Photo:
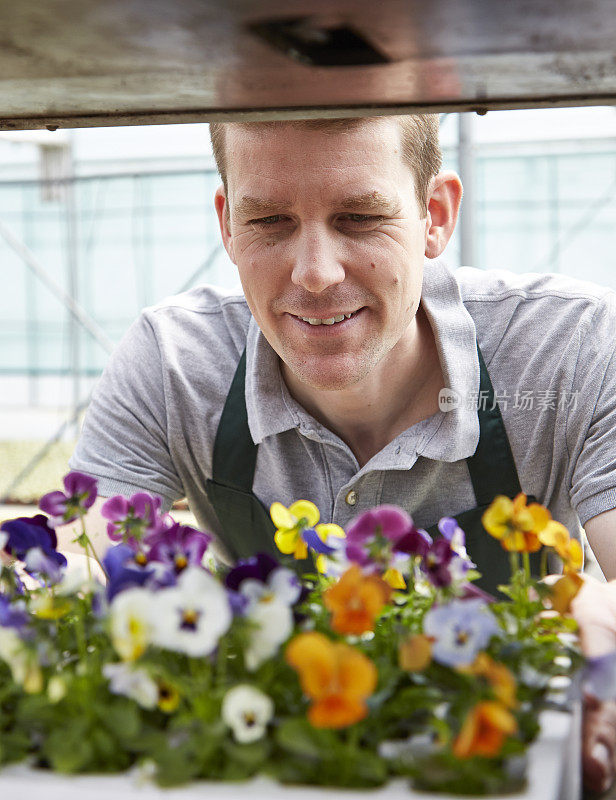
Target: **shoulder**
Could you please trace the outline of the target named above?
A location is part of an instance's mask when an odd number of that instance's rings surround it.
[[[596,304],[605,298],[616,295],[613,290],[593,283],[554,273],[515,273],[503,270],[483,270],[461,266],[455,273],[464,302],[489,302],[496,303],[514,299],[521,302],[539,300],[587,301]]]
[[[143,311],[139,321],[141,325],[151,329],[162,355],[191,350],[196,350],[205,356],[214,349],[218,357],[237,359],[245,347],[251,314],[243,294],[213,286],[203,285],[181,294],[167,298]]]
[[[508,342],[523,342],[527,348],[562,352],[568,345],[577,350],[583,337],[592,328],[600,337],[602,331],[611,342],[613,326],[616,322],[616,293],[610,288],[562,275],[547,273],[530,273],[518,274],[500,270],[481,270],[463,267],[454,273],[459,286],[462,301],[474,320],[479,341],[488,357]]]

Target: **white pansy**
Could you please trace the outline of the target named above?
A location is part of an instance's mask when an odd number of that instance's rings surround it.
[[[59,675],[54,675],[49,680],[47,686],[47,696],[50,702],[53,704],[57,703],[65,697],[67,693],[67,688],[66,681]]]
[[[238,592],[249,601],[249,608],[257,602],[267,601],[273,597],[287,605],[291,605],[297,601],[301,593],[301,584],[296,573],[292,570],[284,567],[279,567],[272,571],[265,582],[252,578],[246,578],[239,584]]]
[[[226,725],[232,729],[234,738],[241,743],[247,743],[256,741],[264,735],[266,727],[273,715],[274,705],[271,698],[258,689],[247,684],[240,684],[228,691],[223,700],[221,711],[221,716]]]
[[[159,590],[155,596],[155,609],[156,625],[153,642],[160,647],[196,657],[209,655],[216,647],[219,639],[228,629],[232,621],[232,613],[226,591],[221,584],[206,571],[198,567],[187,567],[181,574],[175,586]]]
[[[67,596],[82,592],[88,593],[93,592],[101,588],[100,582],[93,577],[87,566],[86,557],[84,556],[78,561],[73,560],[71,557],[78,554],[70,554],[71,558],[61,580],[55,587],[55,595]]]
[[[111,628],[110,632],[114,647],[122,659],[131,661],[140,657],[153,640],[154,626],[156,622],[156,617],[153,609],[155,596],[147,589],[136,587],[124,591],[116,595],[110,606]]]
[[[109,664],[104,665],[102,672],[109,681],[109,690],[114,694],[123,695],[133,700],[146,709],[152,709],[157,705],[159,692],[156,684],[144,669],[137,668],[125,663]]]
[[[299,579],[297,575],[293,570],[284,567],[280,567],[273,570],[268,577],[267,582],[270,589],[277,598],[284,603],[291,605],[299,599],[302,587]]]
[[[13,628],[0,626],[0,658],[7,663],[12,673],[13,680],[28,693],[39,693],[43,687],[43,679],[41,669],[35,653],[27,647]]]
[[[246,668],[253,672],[266,660],[274,656],[283,642],[290,636],[293,626],[293,616],[290,607],[274,596],[265,596],[263,600],[249,607],[245,617],[254,625],[250,631],[247,645],[244,653]]]

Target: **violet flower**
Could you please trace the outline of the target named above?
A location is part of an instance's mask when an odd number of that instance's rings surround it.
[[[22,517],[4,522],[0,527],[2,531],[9,534],[4,546],[5,551],[21,561],[25,561],[29,551],[35,548],[40,548],[44,555],[56,563],[58,567],[64,567],[67,563],[66,558],[56,550],[57,544],[57,537],[53,528],[49,526],[47,517],[40,513],[30,518]]]
[[[211,540],[211,536],[190,526],[185,526],[176,522],[167,528],[162,528],[146,536],[145,541],[150,547],[148,555],[148,561],[160,562],[169,566],[178,574],[190,565],[201,566],[204,554]]]
[[[421,569],[427,576],[430,582],[437,588],[444,588],[451,585],[453,577],[450,567],[454,554],[449,543],[446,539],[437,539],[429,548],[422,560],[420,564]]]
[[[402,509],[392,505],[383,505],[359,515],[348,528],[346,539],[349,544],[364,544],[379,536],[384,537],[395,543],[414,528],[411,517]]]
[[[59,490],[44,494],[39,503],[39,508],[51,517],[49,523],[51,527],[55,527],[72,522],[79,517],[84,515],[93,504],[97,496],[97,480],[80,472],[74,471],[67,474],[63,480],[65,492]]]
[[[445,605],[433,607],[427,612],[424,618],[423,633],[433,639],[433,659],[447,666],[454,667],[470,665],[475,659],[478,652],[487,646],[492,636],[498,632],[498,625],[489,608],[481,599],[472,600],[454,600]]]
[[[0,593],[0,627],[10,627],[15,628],[19,633],[26,626],[29,620],[29,616],[24,606],[23,599],[15,603],[11,603],[10,598]]]
[[[126,543],[136,549],[139,543],[149,534],[156,532],[163,523],[158,514],[161,504],[161,497],[155,497],[143,492],[133,494],[130,498],[119,495],[110,498],[101,506],[101,515],[110,521],[107,526],[108,537],[113,541]]]
[[[135,561],[135,551],[128,544],[119,544],[108,549],[103,559],[103,566],[108,576],[107,591],[107,598],[109,602],[118,594],[127,589],[142,586],[152,579],[156,572],[155,567],[147,563],[139,563]]]

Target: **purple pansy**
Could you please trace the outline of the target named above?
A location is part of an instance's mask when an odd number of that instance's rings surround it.
[[[107,591],[107,598],[110,602],[117,594],[129,588],[143,585],[155,576],[156,570],[154,566],[147,563],[138,563],[135,559],[135,550],[127,544],[119,544],[108,549],[103,559],[103,566],[108,576]]]
[[[111,498],[105,502],[101,508],[101,515],[108,520],[107,533],[110,539],[117,542],[122,541],[136,548],[138,544],[146,535],[156,532],[163,523],[158,514],[161,504],[161,499],[140,491],[129,498],[119,495]]]
[[[22,517],[4,522],[0,527],[8,536],[4,546],[6,552],[24,562],[29,551],[34,548],[38,548],[59,567],[64,567],[67,563],[66,558],[56,550],[57,544],[57,539],[54,529],[49,526],[47,517],[41,514],[30,517]]]
[[[443,588],[451,585],[453,577],[450,567],[452,560],[455,555],[449,543],[446,539],[437,539],[428,549],[421,562],[420,566],[432,584],[438,588]]]
[[[29,620],[29,616],[25,608],[22,599],[16,603],[12,603],[6,595],[0,594],[0,627],[12,627],[20,631],[26,626]]]
[[[97,496],[97,483],[96,479],[76,471],[67,474],[63,480],[65,491],[53,491],[44,495],[40,500],[39,508],[51,517],[49,524],[53,527],[69,523],[86,513],[93,504]]]
[[[433,607],[424,616],[423,633],[433,639],[433,659],[447,666],[457,667],[471,664],[479,651],[487,646],[492,636],[498,632],[498,626],[486,603],[479,599],[455,600],[445,605]]]
[[[414,528],[411,517],[403,509],[389,505],[383,505],[377,508],[367,511],[359,515],[348,528],[346,537],[348,544],[364,544],[380,535],[395,543]]]
[[[280,566],[276,560],[267,554],[260,553],[255,556],[238,561],[237,565],[230,570],[225,579],[225,585],[233,591],[237,591],[242,581],[249,578],[257,580],[265,583],[273,570]]]
[[[204,554],[211,540],[211,536],[194,528],[174,523],[169,527],[162,528],[146,536],[145,541],[150,547],[148,555],[148,560],[162,563],[168,565],[178,574],[189,565],[201,566]]]

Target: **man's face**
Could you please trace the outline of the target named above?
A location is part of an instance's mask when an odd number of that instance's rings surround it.
[[[227,249],[238,270],[249,307],[265,337],[295,378],[311,387],[326,390],[344,389],[368,377],[378,363],[395,365],[395,354],[407,345],[420,299],[428,222],[417,204],[413,173],[402,160],[401,133],[395,121],[383,119],[339,130],[317,130],[286,125],[273,128],[229,126],[226,133],[230,222],[226,239]]]

